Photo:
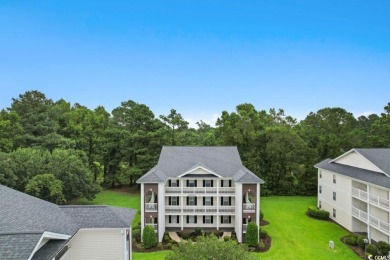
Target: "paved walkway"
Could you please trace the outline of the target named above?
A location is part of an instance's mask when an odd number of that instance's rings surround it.
[[[224,239],[224,237],[231,237],[231,232],[224,232],[221,238],[220,239],[222,242]]]
[[[169,232],[169,234],[170,238],[178,243],[180,243],[182,241],[180,237],[178,236],[176,232]]]

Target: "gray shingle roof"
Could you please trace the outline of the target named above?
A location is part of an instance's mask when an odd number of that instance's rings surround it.
[[[44,232],[50,232],[72,236],[80,229],[85,228],[121,228],[130,227],[131,223],[137,211],[131,209],[107,206],[59,206],[54,204],[1,185],[0,186],[0,259],[27,259],[30,255]],[[65,244],[66,240],[55,240],[50,243],[48,243],[35,253],[38,255],[32,259],[43,260],[48,255],[55,255]]]
[[[223,177],[230,177],[238,182],[259,183],[263,183],[265,182],[243,166],[238,152],[237,147],[230,147],[216,146],[212,147],[164,146],[161,152],[158,164],[147,173],[137,180],[137,183],[158,182],[164,182],[169,178],[175,178],[199,166],[201,166]],[[242,178],[244,174],[246,178]]]
[[[390,175],[390,148],[356,148],[355,150],[366,158],[387,174]]]
[[[68,241],[66,240],[59,240],[54,239],[50,240],[36,252],[32,258],[32,260],[50,260],[65,246]]]
[[[324,169],[350,177],[370,183],[372,183],[390,189],[390,178],[381,173],[350,166],[336,163],[331,161],[331,159],[327,159],[315,165],[316,168]]]

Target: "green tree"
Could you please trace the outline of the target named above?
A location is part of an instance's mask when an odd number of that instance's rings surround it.
[[[246,233],[246,244],[249,246],[257,246],[259,241],[259,230],[258,225],[254,222],[253,221],[248,223]]]
[[[390,103],[389,103],[384,107],[384,111],[371,125],[371,127],[369,133],[369,143],[374,147],[390,148]]]
[[[55,178],[52,174],[39,174],[30,179],[26,186],[25,192],[36,197],[58,204],[66,203],[63,193],[63,183],[59,180]]]
[[[142,240],[143,242],[144,247],[147,249],[154,247],[157,245],[157,237],[155,232],[154,231],[153,227],[149,225],[146,225],[143,230]]]
[[[181,259],[194,260],[222,259],[231,260],[248,260],[257,259],[254,255],[248,252],[248,247],[244,244],[239,244],[235,241],[231,240],[225,242],[221,241],[214,235],[208,236],[199,236],[194,244],[191,240],[187,243],[179,243],[178,247],[174,249],[172,253],[168,254],[165,259],[170,260],[177,260]]]
[[[169,134],[171,142],[172,147],[173,146],[177,145],[178,141],[177,134],[183,131],[188,129],[188,122],[184,120],[184,119],[181,114],[176,111],[175,109],[170,109],[170,114],[166,116],[164,115],[160,115],[160,118],[164,123],[169,130]]]
[[[24,132],[24,130],[21,124],[19,115],[14,111],[7,111],[3,109],[0,113],[0,151],[6,152],[10,152],[20,146]]]

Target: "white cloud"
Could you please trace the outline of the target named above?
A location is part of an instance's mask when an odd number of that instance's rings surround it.
[[[186,116],[188,115],[183,115],[184,119],[189,122],[189,127],[196,128],[197,130],[198,126],[195,124],[201,120],[206,123],[213,127],[215,127],[215,124],[218,118],[222,114],[218,113],[210,114],[203,113],[201,113],[197,115]]]
[[[357,113],[353,113],[356,119],[357,118],[361,116],[366,116],[366,117],[372,114],[379,114],[373,111],[365,111],[363,112]]]

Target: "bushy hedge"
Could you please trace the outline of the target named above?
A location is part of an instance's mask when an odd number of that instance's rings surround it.
[[[258,244],[258,227],[256,223],[252,221],[248,223],[246,233],[246,242],[248,246],[257,246]]]
[[[267,231],[262,229],[260,231],[260,237],[262,238],[266,238],[267,234]]]
[[[358,236],[357,239],[357,245],[363,249],[364,249],[365,245],[364,241],[365,237],[362,236]]]
[[[352,235],[345,237],[345,243],[351,246],[357,246],[357,237]]]
[[[192,232],[188,230],[182,230],[179,234],[182,239],[187,240],[192,237]]]
[[[144,227],[143,234],[143,244],[144,248],[148,249],[156,246],[157,244],[157,237],[152,226],[147,225]]]
[[[138,242],[142,241],[141,240],[141,230],[139,229],[133,229],[132,232],[132,238],[133,238]]]
[[[390,245],[387,243],[383,241],[379,241],[377,244],[379,250],[381,254],[382,255],[387,256],[389,253],[390,249]]]
[[[328,220],[329,218],[329,212],[324,210],[318,209],[314,206],[309,206],[308,209],[307,214],[312,217],[318,219],[324,220]]]
[[[378,249],[374,244],[370,244],[366,246],[366,249],[367,253],[371,254],[372,255],[377,255],[378,253]]]

